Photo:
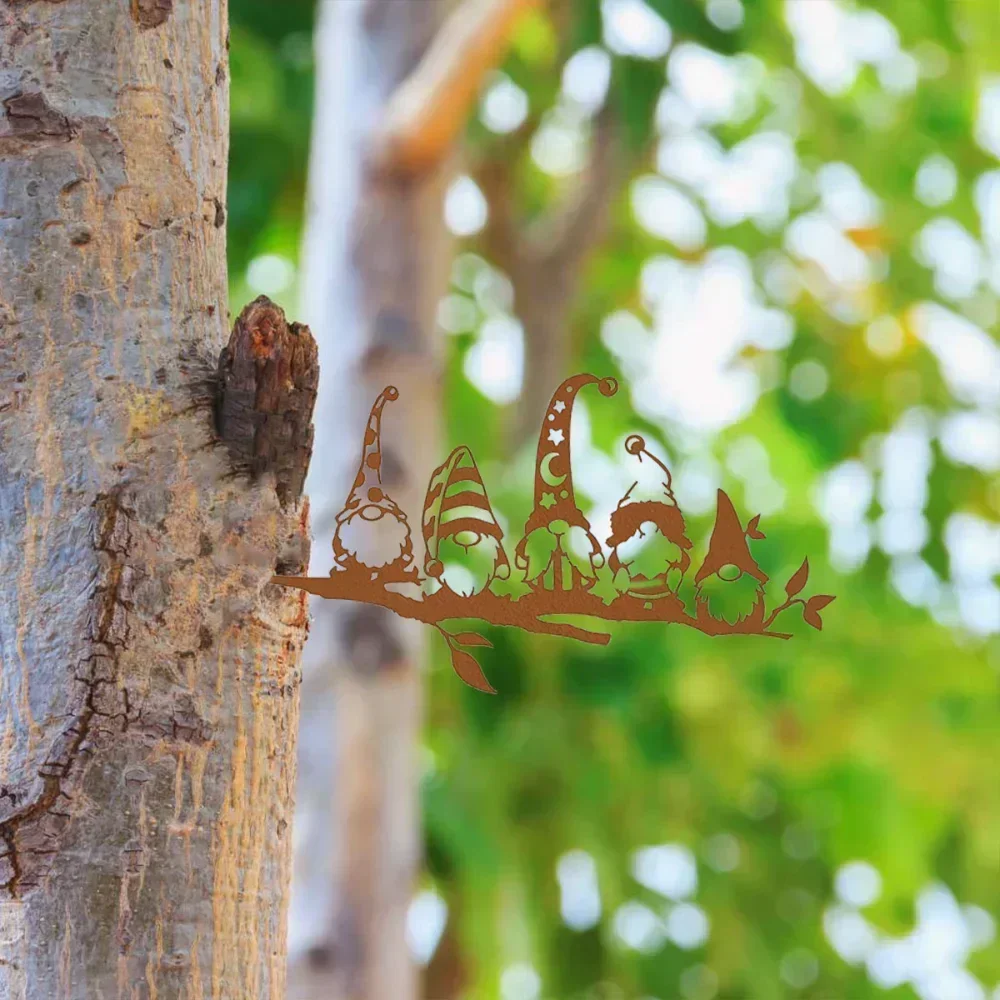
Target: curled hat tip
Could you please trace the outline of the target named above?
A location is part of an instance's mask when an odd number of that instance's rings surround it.
[[[625,446],[627,452],[633,455],[637,455],[646,450],[646,444],[644,438],[638,434],[633,434],[626,439]]]
[[[387,399],[391,401],[398,399],[399,394],[398,389],[394,386],[390,385],[384,390],[384,394]]]
[[[599,385],[599,390],[603,396],[610,397],[617,393],[618,389],[618,382],[615,378],[607,377],[600,380]]]

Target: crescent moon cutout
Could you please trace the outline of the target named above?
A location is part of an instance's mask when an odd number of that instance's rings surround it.
[[[560,486],[567,478],[566,474],[556,477],[551,470],[551,461],[559,457],[558,452],[553,452],[544,456],[539,466],[540,473],[543,480],[547,485],[554,486]]]

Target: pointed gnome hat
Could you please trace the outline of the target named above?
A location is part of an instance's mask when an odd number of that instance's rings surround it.
[[[725,565],[732,564],[736,566],[743,572],[752,575],[762,584],[767,582],[768,578],[751,555],[745,534],[731,500],[723,490],[719,489],[717,495],[717,515],[706,558],[695,578],[695,584],[699,583],[706,577],[715,573]]]
[[[433,472],[426,495],[423,516],[423,533],[426,546],[425,571],[430,577],[439,578],[445,569],[438,557],[441,541],[464,531],[491,536],[498,542],[494,574],[504,580],[510,574],[509,563],[502,544],[503,532],[494,514],[475,460],[470,448],[463,445],[455,449],[444,463]]]
[[[381,468],[382,464],[381,437],[381,422],[382,412],[386,402],[397,400],[399,393],[395,386],[388,386],[379,395],[371,409],[365,435],[362,455],[358,473],[351,492],[338,519],[345,518],[359,508],[375,506],[394,514],[398,511],[397,505],[387,496],[382,488]]]
[[[525,535],[558,519],[589,530],[589,524],[577,505],[572,480],[570,453],[570,428],[573,403],[580,389],[586,385],[597,384],[602,395],[609,397],[617,393],[618,383],[614,378],[599,379],[591,374],[579,374],[564,381],[552,396],[541,427],[537,451],[534,492],[534,508],[525,526]]]

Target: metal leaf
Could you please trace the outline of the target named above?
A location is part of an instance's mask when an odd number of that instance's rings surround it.
[[[493,648],[490,640],[474,632],[464,632],[456,634],[451,637],[453,641],[462,646],[476,646]]]
[[[475,689],[488,694],[497,694],[495,690],[486,678],[480,666],[472,655],[461,650],[452,648],[452,665],[457,675],[467,684]]]
[[[800,592],[807,582],[809,573],[808,558],[806,558],[798,570],[793,575],[786,585],[786,594],[788,598],[792,598]]]
[[[818,612],[827,606],[836,599],[835,596],[827,595],[817,595],[810,598],[807,602],[807,609],[814,612]]]

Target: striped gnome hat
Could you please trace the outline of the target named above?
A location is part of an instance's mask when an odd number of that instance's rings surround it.
[[[510,574],[509,563],[502,544],[503,532],[494,514],[476,462],[470,449],[463,445],[456,448],[442,465],[433,472],[426,495],[423,516],[423,533],[426,546],[425,571],[429,577],[441,578],[445,567],[439,558],[440,542],[450,538],[464,548],[471,548],[485,536],[493,537],[498,544],[494,575],[505,580]],[[469,540],[467,545],[460,536],[464,533]]]

